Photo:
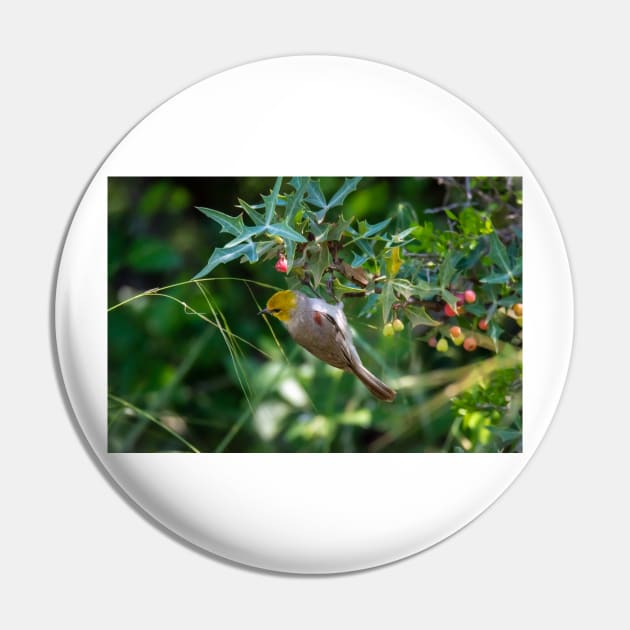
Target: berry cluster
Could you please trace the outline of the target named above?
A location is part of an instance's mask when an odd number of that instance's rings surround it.
[[[399,332],[405,329],[404,323],[398,317],[391,322],[385,324],[383,328],[383,335],[387,337],[392,336],[395,332]]]
[[[479,335],[472,331],[464,332],[459,325],[452,325],[448,330],[448,334],[437,335],[431,336],[428,340],[428,345],[442,353],[447,352],[451,343],[457,347],[461,346],[466,352],[474,352],[480,344]],[[464,314],[467,304],[474,304],[477,300],[477,295],[471,288],[462,293],[455,293],[457,300],[455,307],[445,303],[443,313],[446,318],[458,317]],[[522,327],[523,306],[521,302],[513,305],[510,309],[500,308],[498,313],[504,313],[511,317]],[[384,325],[383,335],[388,337],[405,328],[403,322],[398,318]],[[476,327],[483,333],[489,330],[490,322],[487,318],[479,318],[476,322]]]

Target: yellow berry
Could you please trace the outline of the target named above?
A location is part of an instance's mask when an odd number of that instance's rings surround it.
[[[397,318],[393,320],[392,325],[394,331],[397,332],[404,330],[404,323],[398,318]]]
[[[442,352],[446,352],[448,349],[448,344],[447,339],[443,338],[438,341],[438,342],[436,346],[437,351]]]
[[[394,329],[392,324],[390,323],[386,323],[388,324],[385,324],[382,331],[384,336],[388,337],[393,335],[394,333]]]

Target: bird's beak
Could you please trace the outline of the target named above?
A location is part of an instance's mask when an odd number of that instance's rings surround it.
[[[258,315],[267,314],[269,314],[269,310],[266,308],[265,308],[258,312]]]

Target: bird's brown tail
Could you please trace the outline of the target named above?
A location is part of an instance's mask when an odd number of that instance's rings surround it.
[[[396,396],[396,392],[379,379],[362,365],[353,366],[353,371],[355,374],[372,394],[374,396],[378,399],[388,402],[392,402]]]

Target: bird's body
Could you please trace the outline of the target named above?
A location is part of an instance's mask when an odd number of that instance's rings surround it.
[[[397,393],[364,367],[352,340],[352,335],[341,304],[332,305],[319,298],[311,298],[299,292],[286,290],[275,293],[269,300],[266,309],[260,312],[272,314],[285,324],[292,338],[313,355],[332,366],[355,374],[375,397],[385,401],[392,401]]]

